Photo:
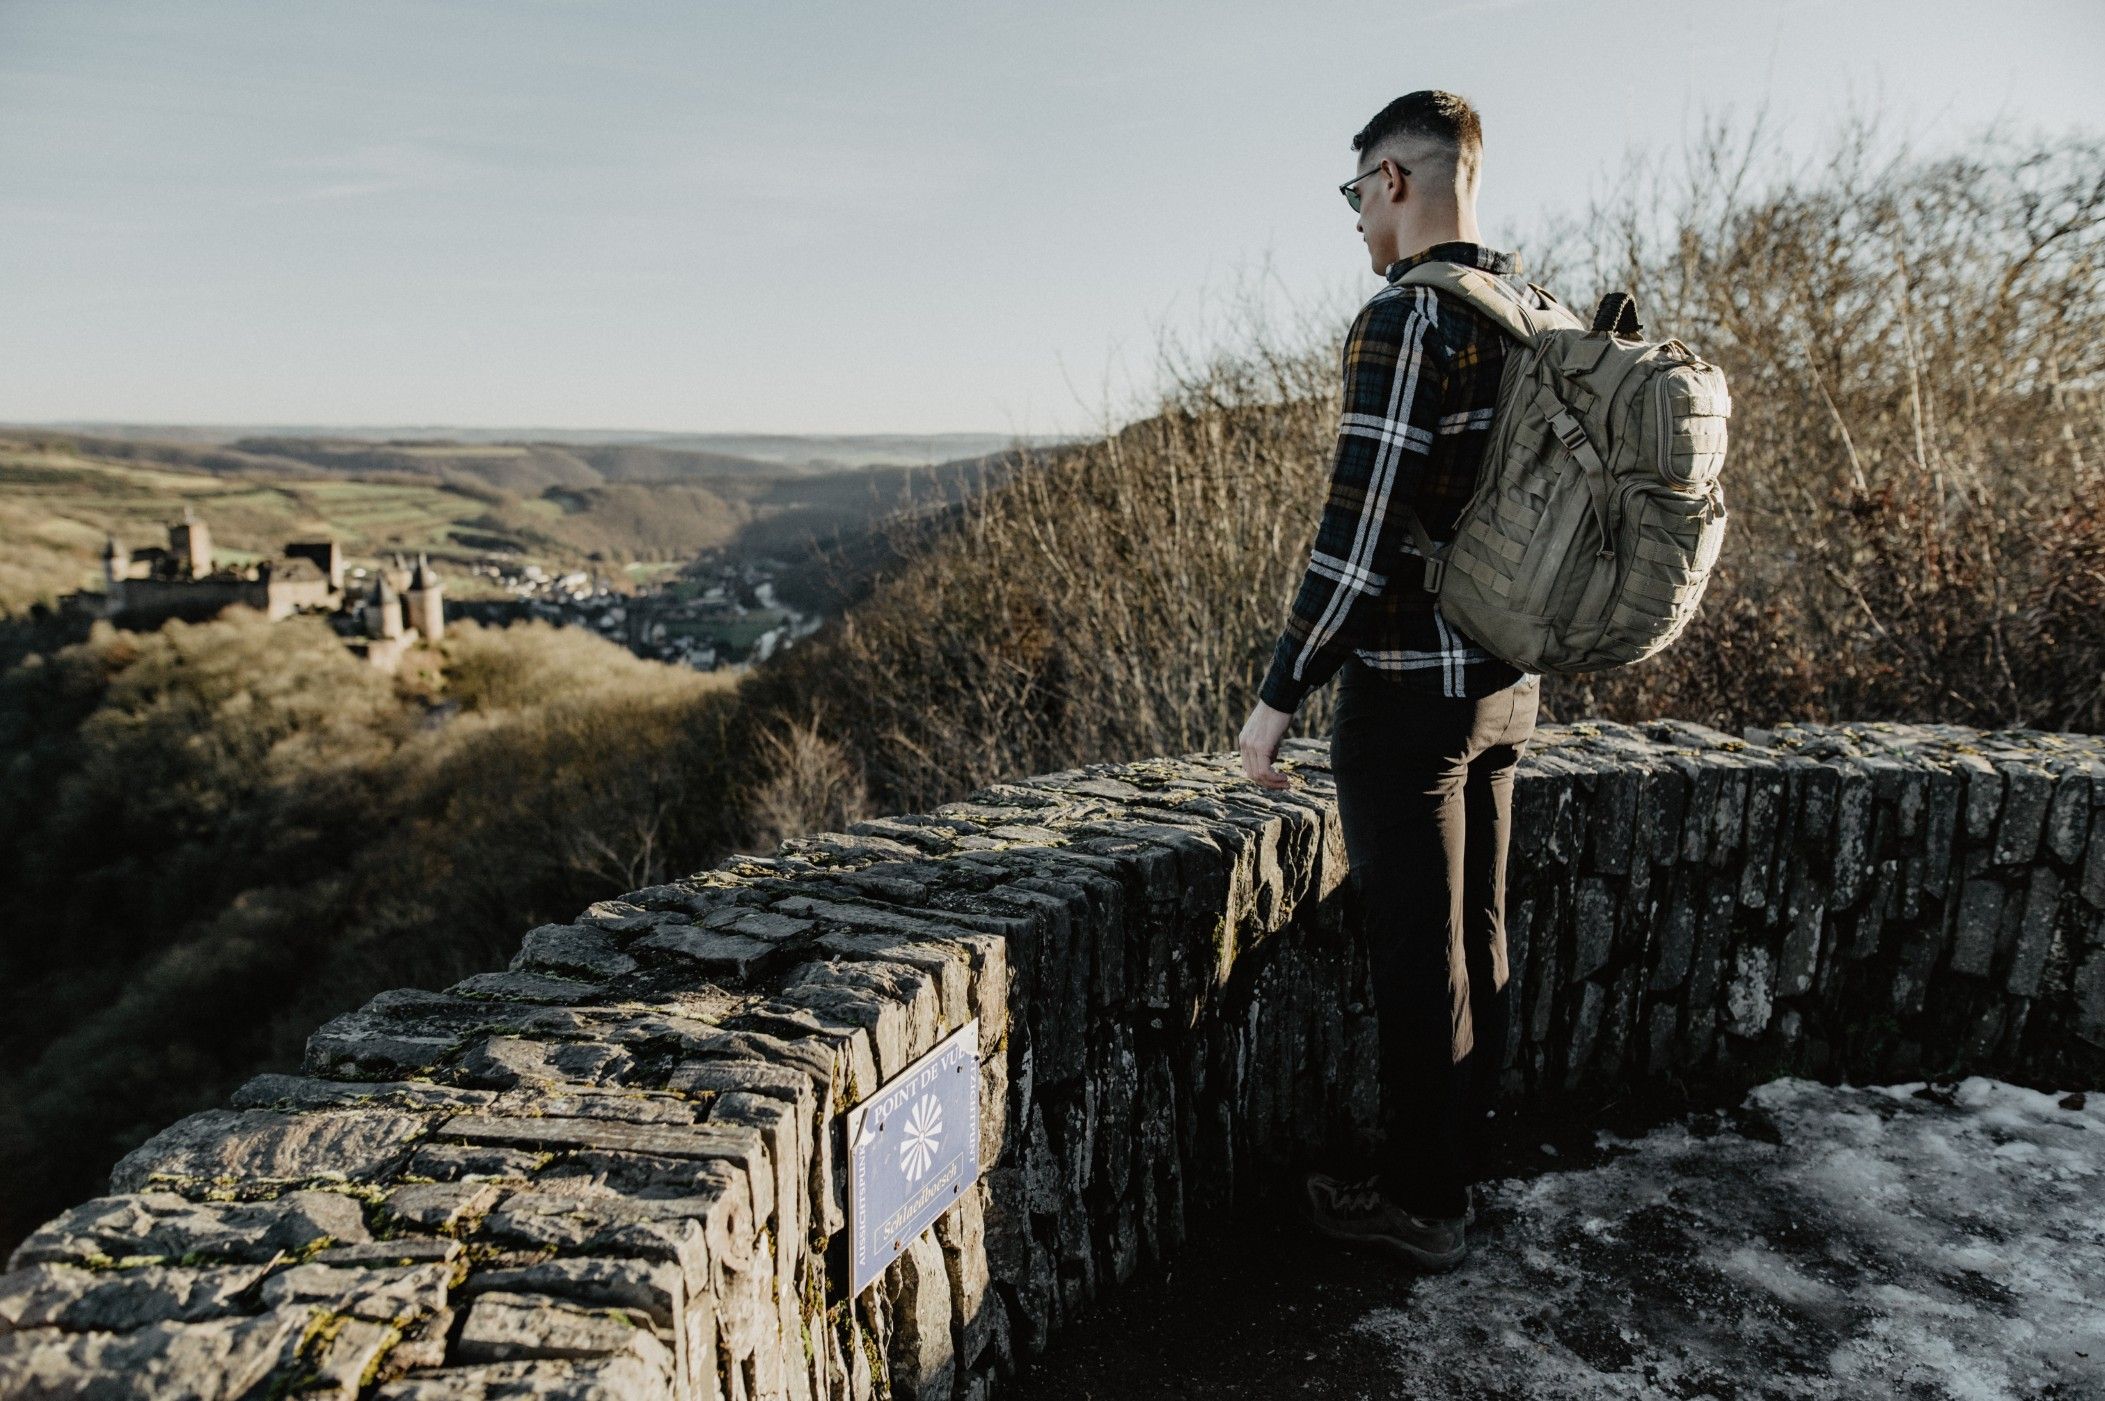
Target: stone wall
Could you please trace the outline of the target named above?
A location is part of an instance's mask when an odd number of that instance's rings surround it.
[[[1275,796],[1242,781],[1224,755],[1095,767],[994,786],[931,813],[876,819],[611,901],[528,933],[513,966],[439,991],[388,992],[312,1036],[302,1074],[259,1076],[226,1107],[182,1120],[122,1160],[110,1192],[36,1231],[0,1275],[0,1394],[142,1396],[983,1397],[1093,1296],[1162,1258],[1231,1198],[1272,1187],[1310,1145],[1375,1131],[1374,1031],[1324,745],[1288,745],[1304,786]],[[1519,779],[1508,917],[1515,1015],[1503,1065],[1512,1100],[1597,1093],[1658,1077],[1746,1082],[1786,1070],[1866,1080],[1968,1071],[2097,1078],[2105,1063],[2105,743],[2080,737],[1897,726],[1789,727],[1741,738],[1665,722],[1544,727]],[[973,1015],[980,1027],[983,1179],[859,1297],[846,1297],[843,1111]]]

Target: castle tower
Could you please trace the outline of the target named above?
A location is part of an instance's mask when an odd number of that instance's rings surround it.
[[[123,609],[125,581],[129,574],[130,558],[128,551],[113,535],[107,535],[102,557],[105,586],[105,614],[113,617]]]
[[[340,543],[333,539],[312,541],[288,542],[283,553],[289,558],[303,558],[312,561],[327,578],[330,591],[341,594],[345,586],[345,562]]]
[[[212,545],[208,526],[186,504],[181,520],[169,525],[169,549],[179,568],[191,578],[203,578],[212,572]]]
[[[427,640],[435,642],[442,636],[444,628],[443,597],[440,579],[424,554],[420,553],[406,596],[410,626]]]
[[[403,620],[399,599],[385,570],[376,570],[376,578],[364,608],[364,624],[367,637],[375,639],[393,639],[403,636]]]

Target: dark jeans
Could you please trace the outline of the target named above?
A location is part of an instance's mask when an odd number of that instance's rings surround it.
[[[1354,658],[1341,668],[1332,739],[1332,761],[1352,882],[1361,904],[1378,1025],[1385,1144],[1377,1164],[1386,1193],[1421,1217],[1456,1217],[1465,1212],[1467,1184],[1477,1178],[1485,1116],[1495,1099],[1511,1010],[1503,915],[1514,768],[1537,722],[1539,677],[1473,701],[1407,690]]]

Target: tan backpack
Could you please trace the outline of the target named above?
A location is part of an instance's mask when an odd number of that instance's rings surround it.
[[[1436,258],[1402,273],[1399,284],[1427,284],[1463,298],[1511,334],[1484,466],[1448,544],[1436,547],[1414,510],[1405,516],[1442,613],[1490,653],[1529,672],[1563,674],[1596,671],[1643,660],[1673,641],[1692,617],[1719,552],[1727,516],[1718,476],[1723,460],[1730,403],[1722,372],[1679,341],[1643,342],[1632,299],[1620,291],[1604,297],[1591,328],[1539,286],[1548,309],[1533,307],[1503,278]]]

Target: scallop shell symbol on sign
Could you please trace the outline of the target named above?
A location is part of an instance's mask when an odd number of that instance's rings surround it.
[[[917,1102],[906,1123],[900,1149],[901,1170],[909,1181],[916,1180],[925,1173],[933,1161],[939,1144],[942,1126],[940,1101],[930,1093]]]

